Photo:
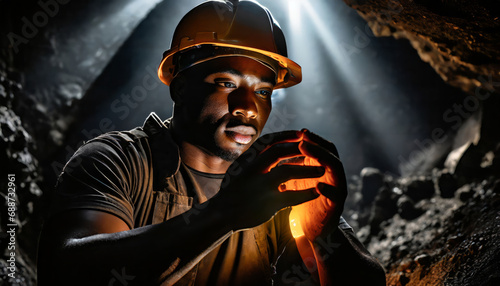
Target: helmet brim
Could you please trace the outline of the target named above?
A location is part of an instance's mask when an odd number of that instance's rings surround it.
[[[255,48],[231,44],[216,42],[198,42],[188,46],[184,46],[181,51],[178,47],[176,47],[166,51],[158,69],[158,75],[161,81],[167,85],[169,85],[178,73],[184,69],[184,67],[180,69],[179,68],[174,61],[174,58],[178,53],[193,49],[199,48],[204,46],[223,47],[231,48],[239,50],[243,52],[232,52],[208,56],[203,59],[203,61],[198,61],[190,64],[189,67],[193,66],[197,64],[214,58],[228,56],[243,56],[251,58],[272,68],[276,73],[276,84],[274,88],[275,89],[285,88],[293,86],[301,82],[302,78],[301,68],[298,64],[286,57],[279,54]],[[246,53],[243,51],[249,51]]]

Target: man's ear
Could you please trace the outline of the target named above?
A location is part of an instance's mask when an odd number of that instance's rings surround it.
[[[173,79],[170,85],[170,93],[171,97],[175,104],[179,106],[182,105],[183,101],[183,95],[185,92],[187,86],[187,82],[185,77],[181,75],[179,75]]]

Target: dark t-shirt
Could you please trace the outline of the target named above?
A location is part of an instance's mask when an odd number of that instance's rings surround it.
[[[220,188],[220,186],[225,175],[226,174],[214,174],[202,172],[196,170],[186,165],[187,169],[192,173],[193,177],[204,193],[207,199],[211,198],[217,194]]]
[[[130,131],[108,133],[91,140],[78,149],[66,166],[58,180],[50,215],[55,216],[69,210],[80,209],[92,209],[110,213],[122,219],[131,229],[151,224],[156,224],[180,215],[188,222],[197,212],[184,213],[189,209],[202,207],[201,203],[206,201],[216,193],[223,177],[209,175],[195,171],[181,163],[178,148],[165,125],[154,113],[146,121],[144,126]],[[271,285],[273,276],[275,280],[284,281],[281,277],[275,275],[276,263],[286,248],[286,257],[294,257],[299,260],[294,240],[290,233],[288,220],[289,208],[279,211],[272,219],[257,227],[235,233],[222,242],[210,248],[208,254],[198,260],[170,269],[166,277],[182,277],[176,285]],[[344,222],[341,227],[350,227]]]

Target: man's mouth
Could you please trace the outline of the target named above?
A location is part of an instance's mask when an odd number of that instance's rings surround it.
[[[256,132],[254,128],[249,126],[241,125],[237,125],[239,126],[230,127],[225,129],[225,131],[226,135],[233,139],[236,143],[243,145],[249,144],[252,140],[253,136],[255,136]]]

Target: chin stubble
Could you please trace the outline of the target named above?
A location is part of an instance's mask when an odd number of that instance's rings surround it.
[[[237,151],[233,151],[222,148],[216,141],[216,134],[218,129],[222,126],[224,122],[223,118],[215,121],[209,120],[202,123],[202,127],[203,133],[199,138],[202,142],[198,142],[199,146],[201,146],[213,155],[218,157],[226,161],[231,162],[235,161],[241,154]]]

